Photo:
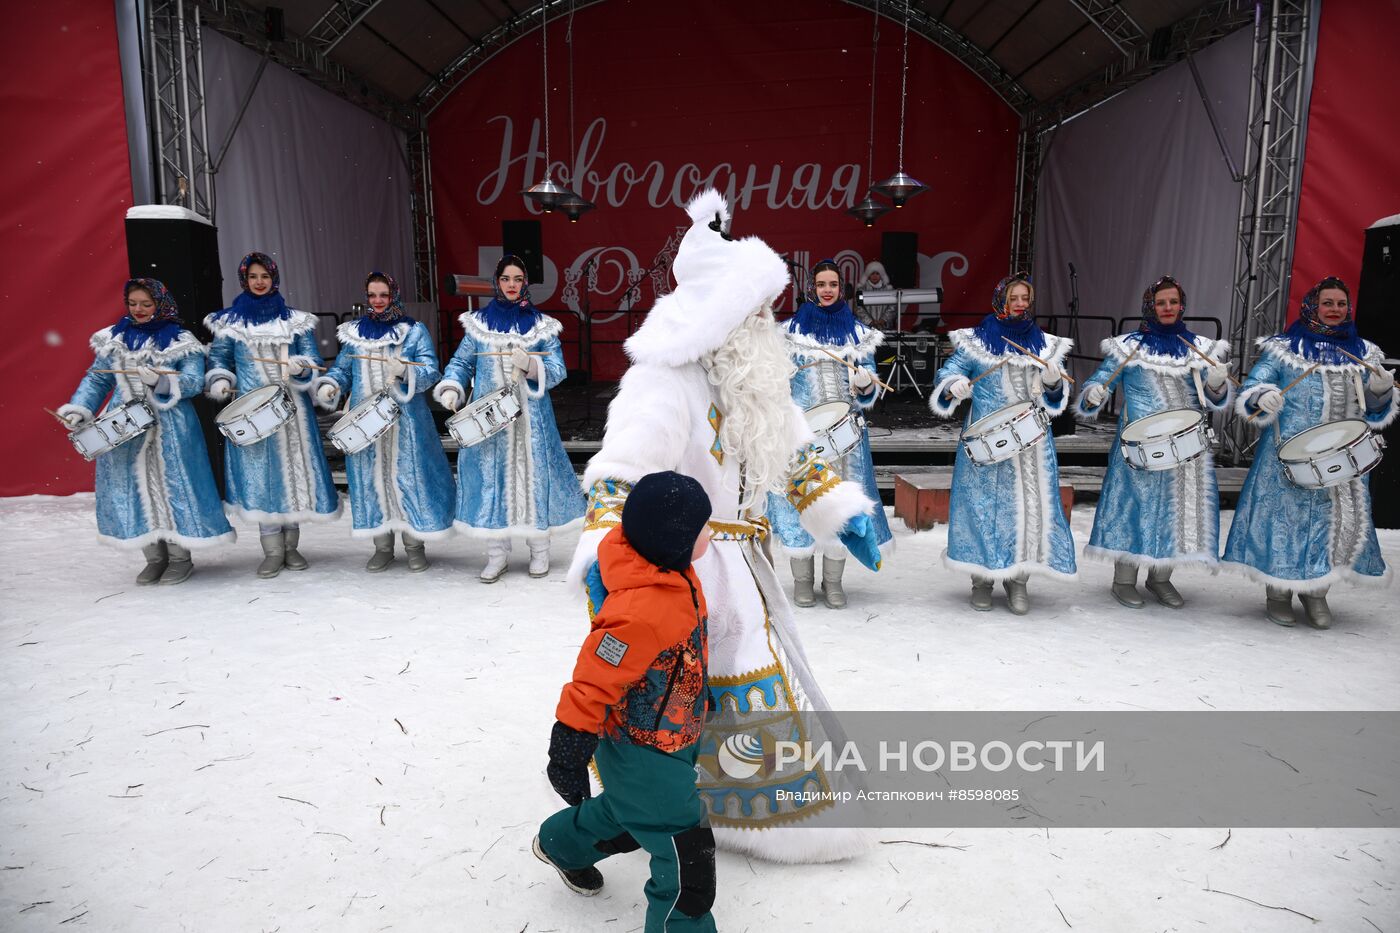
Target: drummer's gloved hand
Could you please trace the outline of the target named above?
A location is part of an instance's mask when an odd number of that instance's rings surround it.
[[[841,542],[858,561],[872,571],[879,571],[882,562],[873,524],[867,514],[861,514],[852,518],[838,536]]]
[[[970,397],[973,391],[971,382],[965,377],[958,377],[947,385],[945,391],[951,398],[958,399],[965,399]]]
[[[325,408],[332,408],[335,404],[340,391],[334,383],[326,382],[317,387],[316,392],[317,401]]]
[[[1373,395],[1379,396],[1390,392],[1395,384],[1395,373],[1379,368],[1370,375],[1367,381],[1367,390]]]
[[[525,379],[530,367],[531,358],[526,351],[519,347],[514,347],[511,352],[510,362],[514,374],[514,378],[517,382]]]
[[[232,385],[229,380],[220,378],[212,381],[209,386],[206,393],[210,399],[216,402],[223,402],[228,400],[232,394]]]
[[[550,783],[563,800],[571,806],[576,806],[592,796],[587,766],[598,745],[598,736],[580,731],[556,720],[552,730],[548,754],[550,760],[546,770]]]
[[[299,377],[310,371],[310,367],[305,359],[298,357],[290,357],[287,363],[287,371],[290,377]]]
[[[1264,412],[1271,414],[1276,414],[1281,411],[1284,406],[1284,397],[1282,392],[1275,388],[1270,388],[1259,395],[1255,401],[1256,407]]]
[[[1086,406],[1092,408],[1097,408],[1102,405],[1106,398],[1108,393],[1107,387],[1100,383],[1091,383],[1084,388],[1083,393],[1083,398]]]
[[[162,374],[158,372],[150,366],[142,365],[138,365],[135,371],[142,383],[149,387],[155,387],[160,380]]]
[[[853,390],[858,394],[864,395],[868,393],[875,382],[874,377],[868,370],[862,367],[858,367],[852,374],[850,380],[850,384]]]
[[[461,395],[455,387],[446,387],[440,391],[438,399],[442,406],[450,411],[456,411],[460,408],[461,402]]]
[[[1206,382],[1207,386],[1217,391],[1223,386],[1228,377],[1229,370],[1226,365],[1217,363],[1207,367],[1206,374]]]
[[[1043,367],[1041,374],[1042,386],[1047,389],[1052,389],[1060,384],[1063,377],[1062,371],[1058,365],[1052,361],[1047,360]]]
[[[89,420],[83,413],[76,411],[70,411],[65,413],[61,416],[70,428],[76,429],[87,423]]]
[[[397,357],[390,357],[384,365],[385,376],[391,382],[401,379],[408,368],[408,363]]]

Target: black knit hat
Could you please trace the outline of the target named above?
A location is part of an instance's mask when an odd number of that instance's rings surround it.
[[[636,551],[649,561],[664,569],[683,570],[690,565],[694,544],[711,514],[711,503],[702,485],[692,477],[668,471],[644,475],[633,487],[625,502],[622,517],[622,527],[627,540]]]

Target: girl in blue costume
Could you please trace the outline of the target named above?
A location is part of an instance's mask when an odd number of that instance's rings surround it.
[[[1312,288],[1303,299],[1300,317],[1284,333],[1259,340],[1260,354],[1238,396],[1237,411],[1262,430],[1231,528],[1223,559],[1225,565],[1265,584],[1267,617],[1282,626],[1295,624],[1291,594],[1298,593],[1309,626],[1328,629],[1333,619],[1325,596],[1334,581],[1381,582],[1390,575],[1381,555],[1372,516],[1368,476],[1325,489],[1296,487],[1285,475],[1276,454],[1281,443],[1293,435],[1323,423],[1346,419],[1362,419],[1377,432],[1395,420],[1400,404],[1393,373],[1380,367],[1385,355],[1378,346],[1357,336],[1348,287],[1337,277],[1327,277]],[[1281,391],[1315,364],[1316,368],[1285,393]]]
[[[145,399],[157,419],[140,439],[129,441],[96,458],[96,508],[99,539],[120,548],[141,548],[147,563],[135,581],[140,585],[181,583],[192,573],[191,549],[231,543],[236,537],[221,508],[200,423],[190,401],[203,388],[205,365],[204,346],[180,324],[176,303],[162,282],[140,277],[125,283],[126,311],[117,323],[96,332],[89,341],[96,358],[68,404],[58,412],[75,429],[93,421],[107,396],[111,398],[102,413],[136,399]]]
[[[280,277],[276,264],[268,255],[255,251],[242,258],[237,275],[243,290],[230,307],[207,316],[204,323],[215,337],[209,349],[210,368],[206,375],[206,394],[216,402],[227,402],[236,391],[241,395],[266,385],[285,384],[296,407],[296,414],[273,435],[245,447],[225,442],[225,510],[231,515],[258,522],[263,559],[257,570],[258,577],[276,577],[282,569],[303,570],[309,565],[298,550],[300,521],[332,521],[340,516],[341,506],[321,443],[314,407],[304,395],[311,389],[321,358],[316,344],[314,315],[288,307],[279,290]]]
[[[944,553],[944,565],[972,573],[972,607],[980,611],[991,610],[993,581],[1002,579],[1011,612],[1019,615],[1030,611],[1026,582],[1030,573],[1073,579],[1077,575],[1073,539],[1060,500],[1056,449],[1047,429],[1046,437],[1007,460],[984,466],[973,461],[960,443],[957,451],[950,500],[948,548]],[[951,417],[963,399],[972,399],[964,427],[1014,403],[1031,401],[1053,416],[1063,413],[1069,401],[1061,368],[1073,341],[1043,332],[1033,320],[1034,291],[1028,276],[1019,274],[1004,278],[993,292],[993,311],[976,327],[950,333],[955,352],[937,373],[928,404],[936,416]],[[1012,340],[1047,362],[1044,368],[1007,342]]]
[[[488,561],[480,575],[482,582],[494,583],[507,569],[512,536],[525,536],[530,550],[529,574],[541,578],[549,573],[549,531],[582,520],[586,501],[559,435],[548,391],[567,377],[559,336],[561,323],[540,313],[530,302],[524,261],[508,254],[496,266],[494,300],[482,310],[464,312],[459,318],[465,334],[433,395],[447,409],[455,411],[468,399],[475,400],[503,386],[512,386],[523,410],[521,416],[501,431],[475,445],[459,450],[456,526],[471,534],[488,539]]]
[[[353,526],[352,537],[373,539],[375,549],[366,566],[367,572],[385,571],[394,560],[394,531],[401,533],[410,571],[419,572],[428,568],[424,541],[447,538],[452,532],[453,476],[427,403],[427,393],[440,377],[436,356],[427,327],[405,314],[396,282],[387,274],[373,271],[364,282],[369,311],[360,318],[341,324],[337,332],[342,347],[331,369],[316,381],[317,402],[332,409],[348,389],[351,408],[380,391],[387,391],[402,411],[397,421],[371,445],[346,457]]]
[[[1121,432],[1127,424],[1174,408],[1208,412],[1226,409],[1232,401],[1226,363],[1228,343],[1195,335],[1183,323],[1186,301],[1183,288],[1171,276],[1164,276],[1147,288],[1142,297],[1142,323],[1137,331],[1102,342],[1103,362],[1082,387],[1075,414],[1093,420],[1117,383],[1123,386],[1124,402],[1085,557],[1115,562],[1112,595],[1127,608],[1141,608],[1146,603],[1136,588],[1138,566],[1148,567],[1145,586],[1162,605],[1179,609],[1185,602],[1170,580],[1174,567],[1194,563],[1216,568],[1218,555],[1219,501],[1213,460],[1209,450],[1171,470],[1147,471],[1130,467],[1121,455]]]
[[[812,269],[813,300],[806,301],[782,328],[789,352],[798,369],[791,378],[791,395],[799,407],[805,409],[836,400],[862,410],[872,407],[878,396],[873,353],[883,340],[883,333],[858,323],[844,297],[840,271],[833,260],[821,260]],[[815,541],[799,522],[797,511],[786,497],[769,493],[767,515],[780,540],[793,555],[790,559],[794,582],[794,603],[801,608],[815,605]],[[861,481],[869,498],[879,502],[867,430],[863,430],[859,444],[845,457],[829,462],[839,476]],[[835,543],[823,551],[822,598],[830,608],[842,608],[848,603],[841,583],[847,552],[843,545]],[[883,551],[893,537],[883,509],[876,509],[871,517],[877,542]],[[851,371],[841,360],[858,367]]]

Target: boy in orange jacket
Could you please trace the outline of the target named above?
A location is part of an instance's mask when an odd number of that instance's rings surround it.
[[[624,506],[621,527],[613,529],[600,544],[598,558],[606,598],[581,649],[571,682],[562,691],[550,742],[548,774],[554,788],[570,806],[545,820],[533,842],[534,855],[556,868],[566,885],[579,894],[595,895],[604,882],[594,864],[613,854],[644,848],[651,856],[651,877],[647,885],[646,933],[716,930],[710,911],[715,895],[714,838],[696,788],[697,742],[704,724],[708,705],[706,611],[698,577],[690,564],[707,550],[710,502],[699,481],[672,471],[644,475],[634,486]],[[587,765],[594,757],[605,792],[591,798]]]

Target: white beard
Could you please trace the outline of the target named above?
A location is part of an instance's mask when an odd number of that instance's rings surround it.
[[[796,452],[792,445],[800,430],[796,409],[791,402],[790,380],[795,370],[783,339],[773,319],[771,306],[766,304],[732,331],[720,348],[704,358],[710,384],[716,387],[723,418],[718,435],[725,455],[736,457],[742,466],[745,493],[739,504],[740,512],[761,504],[768,491],[782,493]]]

